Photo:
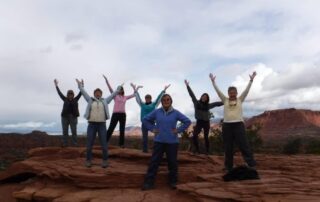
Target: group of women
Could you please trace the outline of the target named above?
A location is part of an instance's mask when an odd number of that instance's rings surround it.
[[[178,163],[177,158],[179,138],[177,134],[183,132],[189,127],[191,123],[190,119],[172,106],[172,97],[164,92],[171,86],[169,85],[165,86],[153,103],[151,95],[147,94],[143,103],[138,91],[142,87],[131,83],[134,93],[126,97],[122,84],[114,91],[106,77],[104,77],[111,95],[102,98],[102,90],[98,88],[93,91],[93,97],[89,95],[84,88],[83,80],[76,79],[80,92],[75,98],[73,91],[69,90],[66,97],[61,93],[56,78],[54,81],[58,94],[64,102],[61,118],[63,133],[63,146],[68,146],[68,126],[70,125],[72,133],[72,144],[77,147],[76,131],[77,117],[79,116],[78,101],[82,95],[88,103],[86,109],[84,116],[88,121],[87,133],[86,156],[85,167],[92,167],[92,149],[97,133],[99,137],[102,150],[102,162],[101,166],[105,169],[108,165],[108,143],[117,124],[119,121],[120,127],[119,146],[124,148],[125,136],[126,111],[125,109],[126,101],[134,97],[141,109],[141,114],[140,118],[142,123],[141,127],[143,140],[142,152],[148,152],[148,131],[154,132],[154,142],[152,155],[142,189],[146,190],[154,188],[155,177],[159,166],[165,153],[168,164],[169,174],[169,184],[171,188],[175,188],[178,181]],[[253,72],[250,76],[249,82],[242,94],[238,97],[237,88],[233,86],[228,88],[228,97],[221,92],[216,84],[214,75],[210,74],[209,76],[216,92],[221,101],[210,103],[209,95],[205,93],[201,95],[200,99],[196,98],[187,80],[184,81],[194,106],[196,123],[194,127],[193,134],[194,152],[199,154],[198,135],[203,129],[207,155],[209,151],[209,142],[208,138],[211,118],[210,109],[224,105],[224,114],[222,132],[225,154],[225,169],[230,172],[233,167],[233,155],[234,145],[237,144],[248,166],[255,169],[256,163],[247,141],[242,111],[242,105],[248,93],[257,72]],[[112,115],[110,116],[108,105],[114,99],[114,106]],[[106,120],[111,119],[108,131],[106,128]],[[162,106],[157,108],[161,101]],[[179,127],[176,126],[180,122]]]

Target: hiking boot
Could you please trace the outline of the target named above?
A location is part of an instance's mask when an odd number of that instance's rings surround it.
[[[103,160],[101,166],[103,168],[107,168],[108,167],[108,163],[107,160]]]
[[[88,169],[89,168],[93,165],[92,164],[90,160],[86,160],[85,165]]]

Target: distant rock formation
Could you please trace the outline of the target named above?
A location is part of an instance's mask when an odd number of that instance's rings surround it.
[[[269,141],[276,140],[282,140],[293,137],[314,138],[320,138],[320,111],[315,111],[299,109],[289,108],[291,109],[281,109],[277,110],[267,111],[259,115],[255,116],[251,118],[246,121],[246,126],[251,127],[255,124],[261,124],[262,128],[260,132],[261,137],[265,140]]]

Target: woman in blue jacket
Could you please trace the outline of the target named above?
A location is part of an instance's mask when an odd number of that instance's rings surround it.
[[[146,190],[154,188],[154,182],[157,172],[159,166],[162,160],[164,152],[166,153],[167,163],[168,161],[169,177],[169,184],[171,188],[175,189],[177,184],[178,176],[178,164],[177,160],[178,144],[179,140],[177,134],[183,132],[188,128],[191,123],[190,119],[177,110],[172,107],[172,97],[168,94],[164,94],[161,99],[162,107],[153,111],[149,114],[143,119],[143,123],[149,131],[151,131],[155,134],[153,152],[145,178],[142,190]],[[183,123],[177,129],[177,123],[179,121]]]

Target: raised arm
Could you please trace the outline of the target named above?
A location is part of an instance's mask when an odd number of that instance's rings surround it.
[[[81,95],[81,90],[75,98],[76,101],[77,99],[77,102],[80,98],[82,94]],[[84,83],[82,79],[81,84],[84,88]]]
[[[220,98],[222,102],[226,102],[225,101],[227,98],[220,90],[216,84],[215,81],[216,76],[213,76],[213,75],[211,72],[209,76],[212,82],[214,88],[217,93],[217,94]]]
[[[76,79],[76,81],[78,85],[78,87],[81,93],[87,102],[91,99],[91,98],[85,90],[83,84],[83,80],[81,81],[78,79]]]
[[[214,103],[209,103],[209,109],[211,109],[215,107],[218,107],[223,105],[223,102],[212,102]]]
[[[256,74],[255,70],[252,75],[249,75],[250,79],[250,80],[246,88],[241,94],[239,97],[239,99],[243,102],[248,94],[254,79],[256,75]]]
[[[110,95],[106,98],[105,99],[108,104],[110,103],[119,92],[122,86],[120,86],[122,85],[118,86],[116,91],[112,92],[111,95]]]
[[[54,79],[54,83],[58,94],[60,98],[64,101],[66,100],[66,97],[63,95],[58,86],[58,80],[56,79]]]
[[[110,92],[111,93],[113,93],[113,90],[106,76],[104,74],[103,76]]]
[[[140,107],[143,103],[140,96],[138,92],[138,89],[144,87],[142,86],[138,86],[138,88],[135,84],[131,83],[130,84],[132,87],[134,91],[135,99],[136,97],[136,101]]]
[[[161,92],[156,99],[154,103],[156,108],[159,104],[160,104],[162,96],[164,95],[166,91],[171,85],[172,84],[167,84],[169,85],[165,85],[163,92],[162,90]]]
[[[188,81],[186,80],[184,81],[187,88],[189,94],[192,100],[192,101],[194,104],[198,102],[190,86]]]

